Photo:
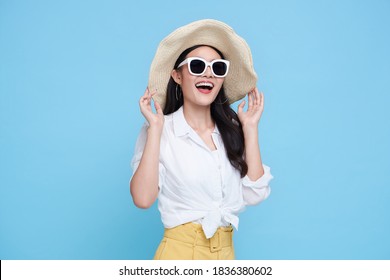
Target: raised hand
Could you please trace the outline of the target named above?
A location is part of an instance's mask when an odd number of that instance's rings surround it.
[[[246,112],[245,113],[244,108],[246,101],[244,100],[239,104],[238,109],[238,117],[243,127],[243,128],[250,127],[257,127],[263,111],[264,105],[264,97],[263,93],[259,93],[258,89],[256,87],[248,93],[248,107]]]
[[[162,109],[158,102],[154,101],[154,105],[156,110],[155,114],[152,109],[151,102],[153,96],[156,92],[151,93],[147,87],[144,94],[140,99],[139,104],[141,112],[145,118],[149,123],[150,127],[154,127],[162,129],[164,122],[164,117]]]

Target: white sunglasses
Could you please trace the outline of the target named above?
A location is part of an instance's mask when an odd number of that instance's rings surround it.
[[[216,77],[221,78],[226,76],[228,72],[230,62],[226,60],[222,59],[217,59],[210,62],[208,62],[202,58],[198,57],[189,57],[179,64],[177,68],[179,68],[185,64],[188,64],[188,69],[191,75],[200,76],[204,74],[206,71],[209,65],[212,72],[212,74]]]

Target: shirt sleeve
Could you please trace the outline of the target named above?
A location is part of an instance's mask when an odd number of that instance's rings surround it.
[[[273,178],[270,171],[270,167],[263,164],[264,173],[257,181],[252,181],[247,175],[243,178],[241,180],[243,191],[243,197],[245,205],[254,205],[258,204],[264,200],[268,197],[271,191],[269,183]]]
[[[141,130],[137,139],[132,160],[131,161],[131,167],[133,171],[133,176],[136,171],[140,163],[144,149],[146,143],[147,137],[147,130],[149,126],[147,122],[145,122],[141,129]],[[159,185],[160,191],[164,181],[165,175],[165,168],[161,161],[159,163]]]

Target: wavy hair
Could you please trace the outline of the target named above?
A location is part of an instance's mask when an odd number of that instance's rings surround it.
[[[227,100],[223,86],[222,86],[215,100],[211,105],[211,116],[215,122],[218,128],[222,138],[228,158],[233,167],[237,169],[240,173],[241,177],[243,177],[247,174],[248,168],[247,164],[244,159],[243,156],[245,148],[244,136],[242,126],[235,111],[230,106]],[[178,110],[183,104],[183,95],[177,96],[176,92],[178,85],[171,76],[167,88],[166,103],[163,111],[164,115],[170,114]],[[174,69],[177,70],[178,65],[183,61],[190,52],[202,46],[206,46],[208,45],[196,45],[187,49],[181,53],[174,65]],[[223,60],[224,58],[223,54],[217,49],[211,46],[208,46],[215,50],[220,55]]]

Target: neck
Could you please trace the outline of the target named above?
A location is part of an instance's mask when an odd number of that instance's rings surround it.
[[[191,127],[193,130],[198,131],[213,130],[215,125],[213,120],[211,116],[211,107],[209,106],[189,106],[185,104],[183,106],[183,113],[185,118],[187,122]]]

